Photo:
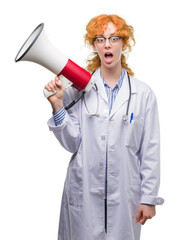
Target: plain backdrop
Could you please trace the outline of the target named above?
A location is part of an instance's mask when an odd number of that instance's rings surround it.
[[[51,107],[43,95],[44,84],[54,78],[54,74],[36,64],[28,62],[15,63],[14,59],[20,47],[36,26],[42,22],[45,22],[45,30],[51,42],[67,56],[81,66],[85,67],[85,60],[91,50],[84,46],[83,38],[86,25],[92,17],[103,13],[112,14],[117,14],[126,19],[127,23],[134,27],[136,44],[128,59],[128,63],[135,73],[135,77],[141,80],[150,86],[157,96],[159,110],[161,130],[161,185],[159,195],[165,199],[164,205],[156,207],[157,213],[156,217],[149,221],[142,228],[141,240],[178,239],[178,226],[179,196],[178,192],[179,172],[179,143],[178,139],[179,131],[178,97],[179,93],[178,89],[178,66],[179,42],[178,25],[179,21],[177,1],[153,0],[148,1],[138,0],[102,0],[81,1],[67,0],[53,0],[49,1],[35,0],[28,1],[18,0],[1,2],[0,13],[0,70],[0,155],[0,240],[7,240],[17,239],[22,240],[57,240],[57,234],[62,192],[68,164],[71,154],[64,150],[47,127],[47,121],[52,115]]]

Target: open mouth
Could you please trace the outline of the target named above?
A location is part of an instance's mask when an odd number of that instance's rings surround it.
[[[105,58],[112,58],[113,56],[113,54],[111,53],[105,53]]]
[[[107,64],[111,64],[113,60],[113,54],[111,53],[106,53],[104,54],[105,60],[105,61]]]

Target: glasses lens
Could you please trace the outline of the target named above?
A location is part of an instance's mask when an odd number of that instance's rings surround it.
[[[114,43],[118,41],[120,39],[116,36],[113,36],[110,38],[112,43]]]
[[[98,43],[104,43],[105,41],[104,37],[98,37],[96,38],[97,42]]]
[[[114,44],[118,42],[120,38],[121,39],[124,37],[118,36],[112,36],[108,38],[107,38],[110,42],[110,43]],[[104,44],[106,40],[106,38],[104,37],[97,37],[93,40],[96,41],[97,44]]]

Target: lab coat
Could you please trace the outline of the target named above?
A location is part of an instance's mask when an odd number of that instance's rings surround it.
[[[73,154],[69,163],[62,198],[59,227],[58,240],[140,240],[141,223],[136,223],[136,217],[138,209],[141,203],[157,205],[163,204],[164,200],[158,196],[160,172],[159,152],[160,139],[158,113],[156,99],[152,90],[145,84],[131,76],[131,86],[132,90],[131,99],[129,110],[128,124],[124,124],[122,118],[126,111],[129,94],[129,90],[127,74],[125,74],[122,87],[117,95],[110,114],[109,113],[108,101],[103,82],[100,76],[100,67],[94,74],[98,91],[97,92],[94,85],[91,90],[85,94],[85,99],[83,98],[67,112],[61,125],[55,126],[53,118],[49,119],[48,124],[49,128],[54,134],[58,140],[65,149]],[[64,98],[64,106],[68,105],[72,101],[80,96],[80,93],[70,87],[66,90]],[[105,232],[104,202],[105,194],[105,179],[106,159],[107,161],[107,235]],[[99,107],[98,112],[100,116],[90,116],[88,112],[92,113],[96,113],[98,103]],[[132,112],[133,114],[133,119],[130,124],[130,118]],[[63,161],[60,155],[58,160]]]

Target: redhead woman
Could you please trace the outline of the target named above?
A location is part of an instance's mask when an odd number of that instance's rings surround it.
[[[155,95],[149,86],[135,78],[133,72],[126,63],[126,55],[130,52],[135,41],[133,33],[133,27],[128,25],[125,20],[116,15],[102,15],[92,18],[86,28],[85,43],[91,47],[93,51],[92,55],[87,62],[87,70],[92,73],[96,82],[90,91],[86,93],[74,106],[67,110],[64,108],[72,101],[79,98],[81,93],[70,87],[65,89],[58,76],[44,87],[49,91],[58,91],[48,98],[53,110],[54,116],[47,121],[49,127],[63,147],[73,154],[68,166],[62,199],[59,227],[58,240],[140,240],[141,225],[145,224],[147,220],[155,216],[155,206],[163,204],[164,200],[158,196],[160,173],[160,136],[157,103]]]

